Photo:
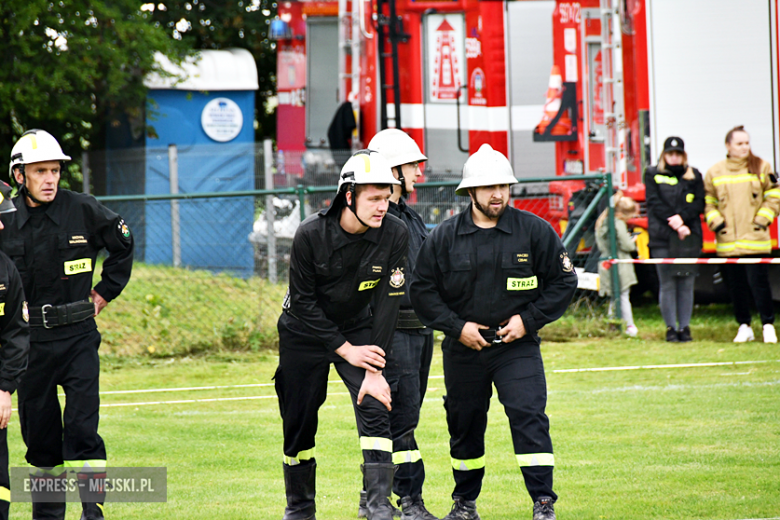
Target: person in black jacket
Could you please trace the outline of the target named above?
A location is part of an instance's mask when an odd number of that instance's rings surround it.
[[[397,327],[393,340],[393,362],[386,366],[386,375],[392,390],[393,409],[390,414],[391,431],[393,436],[393,460],[397,467],[393,488],[403,512],[402,520],[437,520],[426,508],[421,494],[425,477],[423,458],[415,437],[415,430],[418,426],[420,411],[426,391],[433,351],[433,331],[422,324],[413,309],[408,292],[402,298]],[[409,229],[409,243],[406,276],[412,277],[418,251],[429,233],[421,216],[407,204],[406,199],[415,189],[415,184],[421,175],[420,162],[428,160],[416,143],[408,134],[398,129],[385,129],[376,134],[369,143],[369,149],[378,151],[393,169],[393,174],[401,184],[400,189],[394,189],[390,199],[388,213],[401,219]],[[365,516],[360,509],[358,517]]]
[[[30,350],[28,370],[19,386],[19,412],[24,440],[27,446],[26,460],[38,469],[34,476],[43,479],[64,479],[68,469],[75,470],[85,486],[80,488],[84,520],[103,519],[106,447],[98,432],[99,412],[99,347],[101,339],[94,317],[122,292],[131,276],[134,242],[130,230],[121,217],[101,204],[92,196],[58,188],[62,163],[70,159],[53,136],[42,130],[30,130],[21,137],[12,149],[10,171],[19,187],[19,193],[13,200],[17,212],[0,215],[6,230],[0,235],[0,249],[14,261],[21,277],[30,306]],[[58,499],[37,500],[33,494],[33,519],[63,519],[66,511],[63,495]],[[98,253],[105,248],[109,255],[103,263],[101,281],[91,288]],[[67,404],[63,414],[58,397],[58,384],[65,390]]]
[[[654,258],[675,258],[698,257],[702,247],[702,226],[700,217],[704,209],[705,199],[703,180],[700,172],[689,165],[682,138],[672,136],[665,140],[663,151],[657,165],[648,167],[645,174],[646,199],[650,255]],[[690,321],[693,308],[696,265],[656,265],[660,283],[659,304],[666,326],[666,340],[670,342],[691,342]]]
[[[284,446],[283,468],[287,502],[283,520],[311,520],[315,519],[316,463],[315,442],[319,408],[326,399],[329,368],[332,362],[351,394],[364,461],[363,468],[369,520],[392,520],[393,510],[389,500],[392,490],[394,467],[392,460],[393,445],[390,428],[391,391],[382,371],[391,360],[391,347],[401,301],[406,291],[405,262],[408,244],[408,231],[402,221],[386,213],[392,186],[400,184],[393,176],[384,158],[375,151],[362,150],[353,155],[341,170],[338,193],[330,207],[304,220],[296,231],[291,250],[289,288],[278,323],[279,339],[279,365],[274,377],[283,424]]]
[[[10,495],[9,462],[9,455],[7,443],[7,429],[12,411],[12,403],[11,396],[18,387],[19,382],[27,367],[29,347],[29,316],[21,279],[13,261],[0,251],[0,520],[7,520],[9,516]],[[13,212],[17,209],[10,200],[12,188],[4,182],[0,182],[0,214]],[[0,221],[0,231],[4,228]]]
[[[509,185],[516,183],[509,160],[488,145],[483,145],[463,166],[463,179],[455,194],[471,196],[471,204],[466,210],[437,226],[422,246],[416,262],[411,288],[411,301],[420,320],[428,327],[444,332],[446,336],[442,344],[446,392],[445,407],[450,438],[450,452],[455,483],[452,511],[443,520],[480,520],[475,506],[485,472],[485,448],[484,439],[493,384],[509,419],[515,455],[534,505],[534,520],[554,520],[553,453],[546,411],[547,391],[538,330],[563,315],[577,287],[577,276],[562,242],[549,223],[530,213],[509,206]]]

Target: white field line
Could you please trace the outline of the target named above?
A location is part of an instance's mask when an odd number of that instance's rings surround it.
[[[619,367],[600,367],[573,369],[561,369],[553,370],[552,373],[600,372],[615,371],[640,370],[658,369],[730,366],[771,363],[780,362],[780,360],[759,360],[755,361],[745,361],[677,364],[625,366]],[[226,385],[217,385],[198,387],[184,387],[124,390],[100,392],[100,395],[136,394],[144,393],[178,392],[240,388],[248,388],[271,387],[275,383],[258,383],[256,384]],[[117,403],[101,404],[101,407],[116,407],[139,406],[166,404],[184,404],[210,402],[270,399],[276,399],[275,395],[268,396],[256,396],[213,398],[127,403]],[[329,380],[327,384],[337,384],[343,382],[340,380]],[[443,375],[429,376],[429,379],[443,379]],[[326,395],[346,395],[343,393],[330,393]],[[65,397],[64,393],[58,396]]]

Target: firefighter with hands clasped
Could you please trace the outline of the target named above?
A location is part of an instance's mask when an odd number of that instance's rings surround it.
[[[27,367],[29,344],[28,308],[25,299],[20,276],[12,261],[4,254],[0,252],[0,520],[8,520],[10,500],[9,457],[7,442],[7,429],[12,410],[11,396],[18,386],[19,382]],[[0,181],[0,214],[17,211],[10,199],[12,189],[8,184]],[[0,221],[0,231],[4,228]]]
[[[533,503],[533,520],[555,520],[553,481],[554,458],[545,407],[547,398],[545,374],[540,349],[539,329],[563,315],[577,287],[577,277],[560,239],[549,224],[537,216],[508,206],[511,185],[517,182],[507,157],[484,144],[464,165],[463,178],[455,194],[471,196],[471,204],[466,210],[439,225],[422,245],[416,264],[411,289],[412,302],[419,318],[429,327],[444,332],[446,336],[442,344],[446,393],[445,406],[450,437],[450,452],[455,484],[452,510],[444,520],[479,520],[476,504],[485,471],[485,448],[484,439],[493,383],[508,417],[516,457]]]
[[[393,407],[390,413],[390,423],[393,442],[393,461],[397,467],[392,490],[400,497],[398,502],[402,510],[402,520],[437,520],[427,509],[422,498],[422,490],[425,474],[423,460],[415,438],[415,433],[427,385],[433,351],[433,331],[422,324],[414,312],[408,291],[401,298],[401,305],[398,322],[392,345],[392,362],[386,365],[385,375],[391,387]],[[411,277],[419,250],[428,233],[425,224],[419,214],[406,204],[406,198],[414,190],[414,186],[421,173],[419,163],[427,160],[414,140],[406,133],[398,129],[385,129],[376,134],[370,142],[368,148],[379,152],[387,161],[401,184],[400,189],[394,189],[390,201],[388,213],[401,219],[409,229],[409,242],[405,277]],[[363,491],[358,517],[365,517],[365,495]]]
[[[399,182],[395,179],[385,159],[376,151],[360,150],[347,161],[341,171],[337,195],[330,207],[306,219],[297,229],[291,249],[289,287],[278,322],[279,340],[279,364],[274,378],[283,423],[284,455],[283,468],[287,503],[283,520],[309,520],[315,518],[315,483],[316,467],[315,440],[319,409],[326,397],[329,368],[332,362],[351,394],[364,461],[362,465],[369,520],[392,520],[394,510],[389,500],[393,482],[393,445],[390,427],[391,391],[382,371],[391,361],[390,353],[400,305],[407,288],[405,273],[408,233],[403,222],[387,213],[390,195]]]
[[[133,238],[122,218],[99,203],[94,197],[58,188],[63,161],[70,160],[52,135],[42,130],[30,130],[19,139],[12,149],[10,172],[20,189],[13,202],[17,212],[0,214],[5,229],[0,235],[0,249],[16,263],[29,304],[30,348],[28,369],[19,386],[19,413],[23,438],[27,446],[26,460],[35,467],[33,476],[35,488],[65,490],[66,471],[73,469],[78,475],[84,520],[103,519],[103,510],[106,458],[104,442],[98,433],[99,411],[99,347],[101,338],[94,318],[106,305],[120,294],[130,278],[133,259]],[[63,519],[65,515],[65,496],[63,492],[54,496],[48,492],[45,501],[33,492],[33,519]],[[92,281],[98,252],[105,248],[109,254],[103,264],[101,281],[92,289]],[[64,388],[67,405],[62,413],[58,397],[57,385]]]

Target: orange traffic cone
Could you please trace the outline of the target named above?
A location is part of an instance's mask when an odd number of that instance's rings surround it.
[[[540,134],[544,133],[548,126],[556,116],[561,108],[562,88],[562,79],[560,70],[558,66],[553,65],[550,78],[542,120],[535,129],[536,133]],[[572,128],[572,122],[568,112],[562,114],[558,121],[550,133],[552,135],[570,135]]]

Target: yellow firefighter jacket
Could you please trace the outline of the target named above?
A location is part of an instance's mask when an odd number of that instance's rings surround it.
[[[739,160],[729,158],[717,163],[708,170],[704,178],[705,194],[705,207],[704,214],[708,227],[716,233],[717,241],[716,250],[717,256],[728,257],[769,254],[772,248],[769,227],[780,211],[780,188],[776,183],[776,178],[767,162],[763,162],[759,172],[748,172],[747,158]],[[717,232],[723,223],[726,226]]]

